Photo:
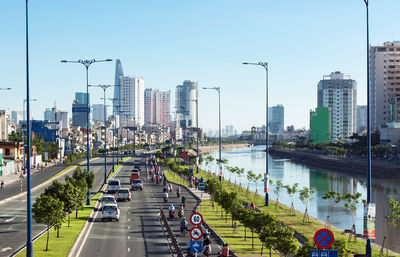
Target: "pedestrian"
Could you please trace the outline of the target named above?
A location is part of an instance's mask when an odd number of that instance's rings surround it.
[[[229,243],[225,243],[224,247],[222,248],[221,255],[223,257],[227,257],[229,256],[229,252],[230,250],[228,244]]]
[[[250,209],[252,209],[254,211],[256,208],[254,201],[252,201],[250,205]]]
[[[3,190],[5,185],[3,179],[0,185],[2,190]]]

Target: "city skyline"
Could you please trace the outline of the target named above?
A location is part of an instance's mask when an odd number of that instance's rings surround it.
[[[186,80],[199,81],[199,126],[208,129],[217,129],[217,95],[203,92],[202,87],[221,86],[222,125],[232,124],[240,130],[265,124],[264,74],[262,70],[241,66],[242,61],[268,61],[270,66],[270,106],[282,103],[285,107],[285,124],[308,128],[309,110],[316,108],[315,85],[324,74],[338,70],[350,75],[358,84],[358,104],[366,104],[365,10],[362,1],[310,1],[285,3],[266,3],[257,0],[251,5],[239,2],[221,1],[217,3],[206,1],[200,3],[178,2],[174,4],[159,2],[159,8],[151,8],[149,4],[122,2],[115,4],[101,1],[95,6],[77,1],[62,2],[55,4],[30,2],[31,28],[31,96],[39,100],[31,105],[34,118],[40,119],[50,102],[56,101],[59,109],[70,112],[74,93],[85,91],[85,74],[82,67],[63,66],[58,62],[62,59],[112,58],[115,62],[90,67],[89,84],[113,84],[116,59],[120,59],[127,76],[144,77],[147,87],[170,91],[173,98],[175,86]],[[4,99],[0,107],[12,111],[21,111],[25,85],[24,48],[24,4],[9,0],[4,0],[0,6],[0,24],[13,24],[1,28],[6,36],[1,43],[2,56],[9,61],[0,64],[1,78],[0,87],[12,87],[11,91],[1,92]],[[380,46],[387,41],[399,40],[400,36],[396,29],[396,11],[400,6],[400,2],[393,0],[372,1],[370,7],[371,29],[371,46]],[[90,89],[91,103],[98,104],[102,103],[100,91]],[[118,10],[119,15],[103,21],[100,17]],[[194,17],[184,23],[181,19],[183,10]],[[133,9],[142,10],[136,17],[124,14]],[[128,27],[134,31],[129,37],[125,32]],[[77,19],[86,14],[88,19]],[[106,96],[113,97],[111,89]],[[205,14],[209,19],[201,19]]]

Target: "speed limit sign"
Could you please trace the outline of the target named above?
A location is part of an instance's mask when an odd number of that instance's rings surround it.
[[[201,224],[203,220],[203,218],[201,214],[197,212],[195,212],[191,214],[190,218],[190,222],[195,226],[197,226]]]
[[[194,241],[198,240],[203,236],[203,232],[201,228],[199,227],[193,227],[190,231],[190,236]]]

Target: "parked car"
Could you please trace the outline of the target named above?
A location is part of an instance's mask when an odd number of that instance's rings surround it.
[[[102,221],[107,220],[107,219],[111,221],[114,219],[117,221],[119,221],[120,211],[117,205],[118,204],[107,204],[103,206],[102,211],[101,219]]]
[[[108,182],[108,186],[107,188],[108,192],[113,193],[113,192],[117,192],[120,188],[121,182],[120,184],[120,180],[109,180]]]
[[[143,184],[141,180],[139,179],[134,179],[131,184],[131,190],[141,190],[142,192],[143,188]]]
[[[114,196],[112,195],[107,194],[103,195],[103,196],[101,200],[101,208],[105,207],[104,206],[104,205],[109,204],[117,204],[117,203]]]
[[[130,201],[131,199],[131,193],[129,189],[127,188],[120,188],[118,191],[118,201],[123,201],[127,200]]]
[[[136,160],[138,159],[134,160],[134,165],[140,165],[140,160]]]

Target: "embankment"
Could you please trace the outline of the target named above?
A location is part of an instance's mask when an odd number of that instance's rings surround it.
[[[366,159],[353,159],[337,157],[328,156],[312,153],[292,150],[288,150],[276,147],[271,147],[268,152],[275,158],[286,158],[291,160],[318,168],[330,170],[355,175],[365,176],[367,169],[367,163]],[[376,162],[372,159],[372,170],[371,174],[373,178],[400,178],[400,165],[393,164],[389,163],[385,163],[380,161]]]

